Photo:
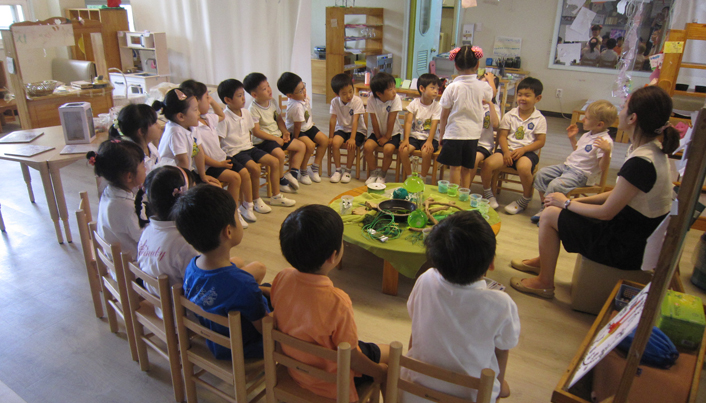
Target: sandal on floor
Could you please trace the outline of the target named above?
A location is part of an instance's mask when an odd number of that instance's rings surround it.
[[[543,298],[550,299],[554,297],[554,288],[543,289],[539,289],[531,288],[527,287],[522,284],[522,278],[513,277],[510,279],[510,283],[513,288],[521,292],[529,294],[533,294]]]
[[[517,270],[524,272],[530,273],[539,274],[540,270],[540,267],[531,266],[524,263],[522,259],[513,259],[511,262],[511,267]]]

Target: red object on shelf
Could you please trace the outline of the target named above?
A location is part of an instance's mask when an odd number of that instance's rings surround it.
[[[121,4],[121,0],[108,0],[107,2],[107,6],[111,8],[115,8],[120,6]]]

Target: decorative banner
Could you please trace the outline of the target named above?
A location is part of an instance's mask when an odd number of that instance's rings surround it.
[[[612,88],[612,95],[620,99],[625,103],[630,93],[632,85],[631,73],[635,60],[638,44],[639,28],[642,21],[644,5],[643,0],[622,0],[618,5],[618,10],[624,9],[624,14],[628,17],[627,31],[620,60],[617,65],[618,71],[618,76]]]
[[[494,46],[493,52],[495,56],[502,57],[515,57],[520,56],[522,39],[509,37],[496,36]]]

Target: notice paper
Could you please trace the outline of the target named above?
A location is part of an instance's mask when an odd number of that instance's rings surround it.
[[[591,24],[595,17],[596,13],[584,7],[580,9],[580,10],[570,27],[572,29],[577,32],[585,32],[590,31]]]
[[[585,0],[567,0],[567,6],[575,6],[575,9],[572,11],[574,15],[580,10],[585,2]]]
[[[573,30],[570,26],[567,25],[564,40],[566,42],[587,42],[590,38],[590,30],[585,30],[581,32]]]
[[[579,61],[581,57],[581,43],[571,43],[569,44],[559,44],[557,47],[557,59],[561,62],[565,64],[569,64],[575,60]]]
[[[495,56],[500,57],[515,57],[520,56],[522,39],[520,38],[505,37],[501,36],[496,36],[494,46],[493,52]]]
[[[462,7],[465,8],[476,7],[477,5],[477,0],[462,0]]]

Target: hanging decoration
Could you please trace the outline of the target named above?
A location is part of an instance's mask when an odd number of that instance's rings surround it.
[[[632,76],[631,72],[634,65],[639,39],[639,29],[643,19],[644,3],[642,0],[621,0],[617,6],[618,11],[623,13],[627,18],[626,35],[621,58],[618,64],[618,76],[612,88],[612,93],[613,97],[619,98],[625,103],[631,91],[632,83]]]

